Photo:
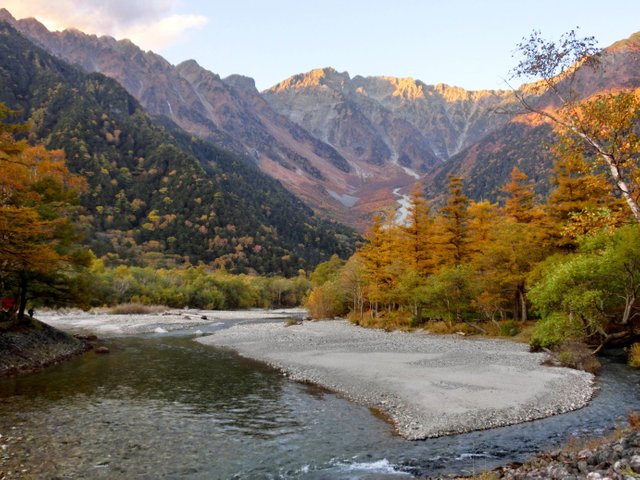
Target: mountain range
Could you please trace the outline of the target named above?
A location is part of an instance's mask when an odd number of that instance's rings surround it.
[[[187,131],[250,159],[321,214],[362,228],[369,222],[371,213],[387,209],[422,176],[509,120],[493,113],[494,107],[515,102],[512,92],[471,92],[445,85],[429,86],[418,81],[388,77],[353,77],[326,67],[293,77],[262,93],[258,92],[252,79],[235,75],[223,79],[190,60],[174,66],[157,54],[143,51],[129,41],[84,34],[76,30],[51,32],[34,19],[16,20],[5,10],[0,10],[0,17],[52,54],[88,72],[99,72],[117,80],[151,115],[164,115]]]
[[[372,214],[392,208],[418,181],[425,186],[427,198],[440,199],[445,191],[449,174],[464,176],[466,191],[471,198],[496,200],[514,165],[529,175],[541,197],[548,192],[552,155],[547,147],[555,135],[550,127],[523,115],[499,113],[517,110],[518,102],[514,90],[472,91],[446,85],[431,85],[409,78],[353,76],[328,67],[293,76],[260,93],[251,78],[235,75],[222,78],[190,60],[175,66],[153,52],[145,52],[127,40],[88,35],[73,29],[52,33],[34,19],[16,20],[5,10],[0,10],[0,17],[50,53],[88,72],[99,72],[116,80],[152,115],[165,117],[186,131],[237,155],[277,180],[320,215],[364,230]],[[640,86],[640,34],[606,48],[602,58],[606,68],[595,71],[580,69],[575,86],[585,95],[607,90]],[[552,97],[543,91],[533,100],[539,107],[555,108]]]
[[[111,264],[140,264],[160,267],[186,263],[197,264],[202,262],[236,272],[279,273],[295,276],[300,268],[307,270],[336,253],[344,257],[352,253],[357,234],[336,222],[318,218],[311,209],[274,179],[264,174],[251,162],[181,129],[166,117],[151,117],[117,81],[98,73],[88,73],[51,55],[5,23],[0,21],[0,101],[20,112],[19,121],[29,123],[29,138],[43,142],[48,148],[65,150],[69,170],[87,179],[88,192],[80,197],[84,210],[79,220],[88,245],[98,257]]]

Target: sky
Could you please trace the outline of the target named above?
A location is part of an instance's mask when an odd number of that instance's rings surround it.
[[[429,84],[444,83],[463,87],[470,90],[508,88],[506,81],[517,61],[513,56],[518,43],[536,29],[547,39],[556,39],[563,33],[578,27],[580,36],[593,35],[603,48],[640,30],[640,0],[334,0],[60,0],[0,0],[0,6],[8,9],[16,18],[35,17],[52,31],[73,27],[88,33],[130,39],[144,49],[159,53],[175,65],[190,58],[223,77],[239,73],[254,78],[258,89],[263,90],[293,75],[317,68],[332,67],[349,75],[411,77]],[[516,86],[523,82],[513,79]]]

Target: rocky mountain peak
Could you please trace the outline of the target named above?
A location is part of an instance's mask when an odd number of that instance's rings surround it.
[[[279,92],[318,87],[326,87],[331,89],[342,90],[351,80],[348,72],[337,72],[333,67],[327,67],[310,70],[309,72],[295,75],[268,89],[271,92]]]
[[[186,77],[197,76],[201,76],[205,75],[210,78],[216,81],[222,81],[219,75],[213,72],[207,70],[200,66],[197,61],[193,59],[189,59],[180,63],[175,67],[181,76]]]
[[[373,98],[379,101],[389,98],[395,97],[395,99],[411,102],[424,98],[426,94],[425,84],[410,77],[403,78],[388,76],[364,77],[358,75],[353,78],[352,82],[356,93]]]
[[[440,83],[433,86],[432,91],[442,97],[446,102],[451,103],[466,101],[478,101],[486,97],[493,96],[503,96],[509,92],[498,90],[467,90],[463,88]]]
[[[259,94],[256,87],[255,82],[253,78],[237,74],[233,74],[223,79],[224,83],[225,83],[242,92],[254,94]]]
[[[394,88],[392,95],[394,97],[398,97],[407,100],[414,101],[425,97],[425,93],[422,82],[418,82],[409,77],[404,78],[390,77],[380,77],[385,81],[389,82]]]
[[[88,71],[98,71],[116,79],[152,114],[168,116],[185,130],[230,149],[253,162],[319,211],[350,224],[363,226],[372,212],[385,210],[410,189],[416,179],[424,179],[453,162],[459,166],[446,172],[473,172],[474,156],[484,155],[483,165],[492,165],[502,174],[511,168],[498,168],[502,161],[488,145],[485,156],[476,146],[485,140],[494,146],[496,135],[509,138],[504,150],[515,141],[523,126],[513,124],[509,115],[496,115],[495,110],[508,110],[517,100],[511,90],[470,91],[460,87],[443,84],[430,85],[414,78],[350,76],[331,67],[319,68],[293,76],[262,92],[258,92],[252,79],[237,74],[224,78],[203,68],[194,60],[187,60],[174,67],[161,56],[142,50],[129,41],[84,34],[78,31],[50,32],[34,19],[16,21],[6,9],[0,9],[0,20],[5,20],[53,54]],[[602,59],[607,68],[602,72],[579,72],[575,85],[584,95],[640,84],[640,34],[636,34],[605,49]],[[536,98],[536,105],[554,107],[552,100],[543,95]],[[526,162],[530,156],[528,151],[518,156]],[[486,184],[486,175],[475,174]]]
[[[16,20],[7,9],[3,8],[0,8],[0,19],[1,21],[5,21],[11,23],[15,23]],[[31,20],[33,19],[28,19]]]
[[[36,19],[31,17],[19,21],[20,23],[21,29],[28,31],[31,35],[41,35],[48,32],[47,28],[41,23]],[[0,8],[0,21],[4,21],[16,28],[18,27],[18,21],[13,17],[9,11],[4,8]]]

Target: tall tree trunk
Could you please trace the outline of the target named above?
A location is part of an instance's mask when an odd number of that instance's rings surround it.
[[[19,299],[18,318],[19,322],[24,320],[24,314],[26,309],[27,301],[28,284],[27,277],[25,272],[21,272],[19,278],[20,278],[19,287]]]
[[[627,183],[623,178],[618,166],[610,158],[610,156],[601,154],[607,163],[610,171],[615,183],[623,198],[632,212],[637,222],[640,222],[640,208]]]
[[[525,290],[524,281],[518,285],[518,296],[520,304],[520,320],[525,323],[528,319],[528,315],[526,301],[526,294]]]

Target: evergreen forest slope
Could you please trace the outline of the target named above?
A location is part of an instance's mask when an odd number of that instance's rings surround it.
[[[29,140],[42,141],[49,149],[65,149],[69,170],[86,178],[90,190],[82,198],[84,212],[80,219],[87,243],[97,256],[113,263],[165,265],[203,262],[223,266],[230,271],[292,274],[301,268],[308,269],[334,253],[348,255],[352,250],[356,235],[346,227],[314,217],[313,212],[275,180],[261,173],[252,163],[184,132],[167,120],[161,125],[146,113],[137,101],[115,81],[101,74],[88,74],[59,60],[31,42],[6,23],[1,23],[0,31],[0,101],[21,112],[17,120],[30,122]]]

